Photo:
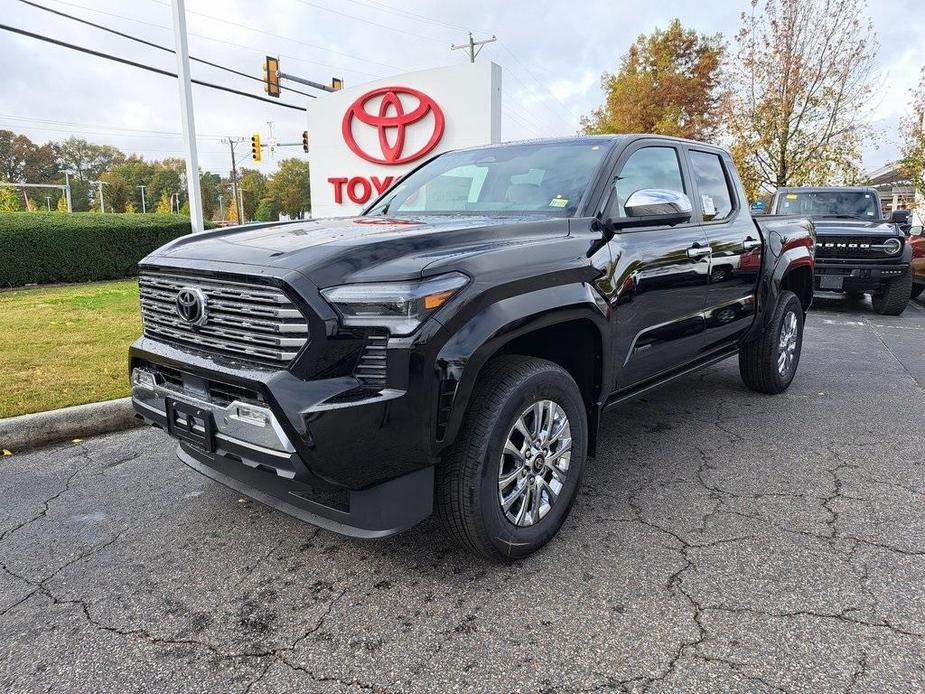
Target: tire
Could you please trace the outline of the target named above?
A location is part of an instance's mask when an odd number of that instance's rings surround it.
[[[542,547],[558,532],[575,499],[583,471],[587,447],[587,414],[580,390],[569,374],[556,364],[540,359],[516,356],[502,356],[489,361],[480,375],[459,435],[438,468],[435,489],[435,503],[438,516],[450,535],[461,545],[492,560],[509,562],[524,558]],[[548,449],[550,455],[558,455],[554,463],[546,464],[541,455],[530,455],[529,438],[514,426],[519,422],[532,433],[535,428],[534,402],[552,401],[559,409],[545,409],[541,415],[542,423],[554,421],[553,431],[561,427],[563,414],[569,427]],[[513,501],[506,512],[502,507],[502,494]],[[505,452],[505,443],[519,449],[520,455]],[[570,434],[570,449],[566,452],[566,434]],[[535,505],[526,500],[540,502],[533,520]],[[501,474],[512,480],[502,483]],[[523,469],[515,479],[510,476]],[[555,485],[561,485],[553,497]],[[556,466],[556,476],[550,466]],[[538,478],[546,480],[545,487]]]
[[[795,375],[801,354],[805,313],[798,297],[792,291],[783,291],[780,295],[768,328],[761,337],[742,346],[739,352],[739,365],[741,377],[748,388],[754,391],[769,394],[779,394],[788,388]],[[782,357],[782,350],[789,351],[789,357]]]
[[[905,309],[910,299],[912,290],[912,271],[907,271],[903,276],[884,282],[880,290],[872,294],[872,304],[875,312],[882,315],[900,315]]]
[[[913,284],[910,295],[910,299],[914,299],[922,294],[923,290],[925,290],[925,284]]]

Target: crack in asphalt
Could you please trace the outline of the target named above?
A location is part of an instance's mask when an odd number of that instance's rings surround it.
[[[70,490],[71,481],[81,472],[79,466],[68,476],[63,487],[50,497],[43,501],[43,508],[39,513],[31,517],[19,524],[0,533],[0,542],[4,541],[13,534],[46,516],[49,510],[51,503]]]

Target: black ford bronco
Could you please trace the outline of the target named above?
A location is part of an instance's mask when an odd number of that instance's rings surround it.
[[[213,230],[175,240],[141,261],[139,279],[144,332],[129,352],[134,406],[141,417],[179,439],[178,455],[186,464],[232,488],[315,525],[358,537],[380,537],[409,528],[436,510],[459,542],[492,558],[512,561],[538,549],[556,533],[574,501],[587,458],[593,456],[603,411],[666,381],[737,354],[744,383],[760,393],[779,393],[789,386],[799,363],[805,312],[813,297],[813,223],[800,218],[752,218],[730,156],[718,148],[690,141],[636,135],[570,138],[491,146],[439,154],[408,174],[357,217]]]
[[[815,289],[838,292],[857,297],[870,292],[874,309],[878,314],[899,315],[906,309],[913,288],[912,249],[901,226],[907,219],[908,213],[894,214],[889,220],[882,217],[879,195],[875,189],[864,187],[819,187],[779,188],[775,193],[771,207],[771,214],[795,214],[807,216],[813,220],[817,236],[815,282]]]

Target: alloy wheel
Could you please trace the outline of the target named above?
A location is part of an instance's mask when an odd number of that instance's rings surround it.
[[[517,419],[506,437],[499,468],[498,497],[502,510],[509,521],[521,528],[534,525],[547,515],[558,499],[568,474],[572,443],[570,423],[564,409],[552,400],[541,400],[528,407]]]
[[[777,367],[780,375],[786,377],[794,364],[798,342],[799,328],[797,316],[793,311],[788,311],[784,317],[782,322],[779,342]]]

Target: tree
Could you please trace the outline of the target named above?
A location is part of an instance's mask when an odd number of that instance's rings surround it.
[[[726,48],[720,34],[701,35],[694,31],[684,29],[678,19],[674,19],[665,30],[657,29],[650,35],[640,35],[621,59],[619,70],[614,74],[605,72],[600,80],[606,103],[581,120],[581,131],[590,134],[613,133],[655,133],[710,141],[716,133],[720,122],[721,82],[721,65]]]
[[[267,181],[267,177],[259,171],[245,168],[242,168],[239,177],[239,186],[243,197],[244,219],[259,219],[257,213],[260,203],[266,194]]]
[[[80,138],[70,137],[54,146],[60,168],[71,172],[81,181],[98,180],[102,174],[115,164],[125,162],[125,155],[117,148],[107,145],[96,145]]]
[[[25,135],[18,135],[8,130],[0,130],[0,178],[13,182],[46,183],[54,179],[58,173],[58,167],[53,146],[49,144],[39,146],[34,143]]]
[[[218,197],[221,187],[221,179],[220,175],[209,172],[200,173],[200,184],[203,215],[203,219],[213,219],[218,212]]]
[[[304,212],[310,212],[311,206],[309,179],[309,162],[299,158],[288,158],[280,161],[279,169],[268,179],[264,198],[270,207],[278,210],[293,218]]]
[[[903,118],[900,129],[902,142],[901,147],[902,157],[900,163],[903,173],[910,181],[916,192],[916,202],[925,194],[925,68],[922,68],[918,84],[913,91],[908,114]]]
[[[161,194],[155,210],[156,214],[169,214],[173,211],[172,206],[172,201],[168,193],[166,191]]]
[[[0,187],[0,212],[16,212],[24,210],[23,199],[15,189],[6,187]]]
[[[827,184],[851,180],[859,175],[860,143],[874,134],[868,120],[871,89],[871,72],[877,49],[877,40],[863,0],[752,0],[752,11],[741,15],[742,26],[736,38],[738,49],[734,63],[728,71],[732,88],[726,103],[726,118],[732,153],[751,199],[782,186]]]

